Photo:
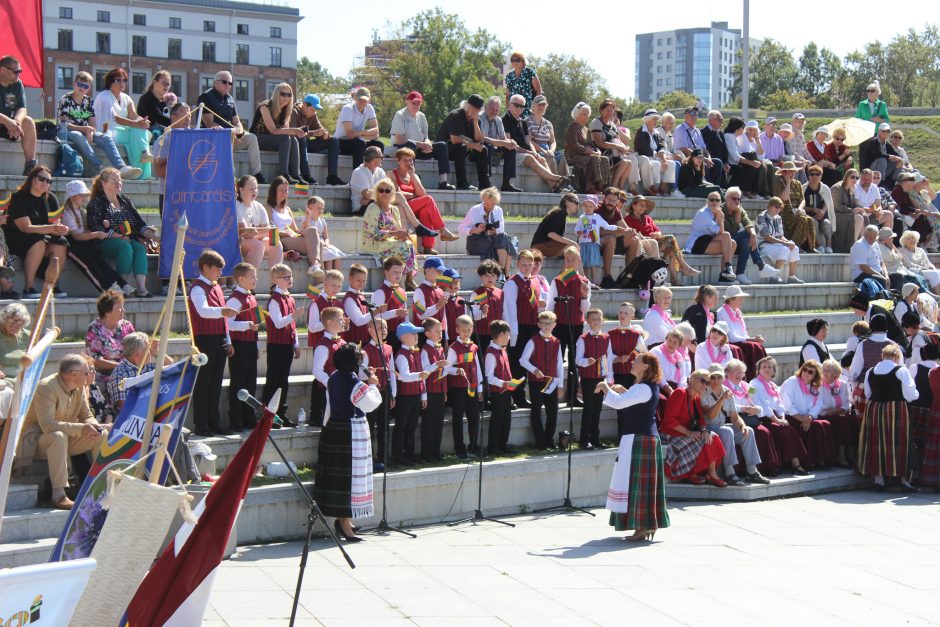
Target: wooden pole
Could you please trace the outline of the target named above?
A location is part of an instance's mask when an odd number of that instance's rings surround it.
[[[168,452],[168,446],[173,429],[172,425],[165,424],[161,426],[160,433],[158,440],[158,447],[155,453],[150,475],[149,479],[149,483],[154,484],[158,484],[165,459]]]
[[[59,277],[60,269],[57,257],[51,257],[45,275],[43,287],[39,302],[37,308],[37,312],[33,322],[34,325],[30,339],[29,346],[32,347],[41,335],[41,330],[50,302],[53,297],[53,290]]]

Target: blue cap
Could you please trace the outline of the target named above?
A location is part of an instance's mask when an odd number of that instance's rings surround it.
[[[317,95],[313,94],[308,94],[304,97],[303,102],[313,107],[318,110],[322,110],[323,108],[320,103],[320,99]]]
[[[423,269],[431,269],[444,270],[446,267],[442,260],[439,257],[433,256],[427,258],[424,262]]]
[[[452,279],[463,279],[459,273],[456,269],[452,268],[445,268],[442,272],[443,275],[448,277]]]
[[[425,330],[423,328],[406,321],[401,323],[397,328],[396,332],[396,336],[400,339],[404,334],[414,333],[416,334],[421,333]]]

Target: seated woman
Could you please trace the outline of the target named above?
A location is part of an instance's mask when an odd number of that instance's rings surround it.
[[[236,185],[236,212],[240,240],[240,250],[244,260],[260,270],[262,260],[267,259],[268,269],[281,262],[283,258],[283,248],[279,238],[271,239],[271,226],[265,206],[257,201],[258,193],[258,183],[254,176],[246,175],[240,178]]]
[[[134,293],[134,288],[118,273],[109,265],[100,251],[99,242],[107,237],[107,233],[99,231],[93,232],[87,230],[84,206],[90,197],[90,192],[82,180],[73,180],[66,184],[66,201],[63,208],[62,221],[69,229],[67,239],[69,243],[68,256],[99,293],[109,288],[121,290],[128,295]]]
[[[915,492],[909,481],[911,465],[910,428],[908,412],[908,404],[920,396],[908,369],[903,366],[901,349],[895,345],[884,346],[881,352],[881,360],[864,375],[864,391],[867,401],[860,431],[857,471],[861,474],[874,477],[874,489],[879,492],[884,490],[886,477],[900,479],[902,492]]]
[[[820,386],[821,402],[821,409],[818,416],[829,421],[831,425],[837,453],[836,465],[845,468],[853,467],[848,460],[854,455],[858,440],[858,423],[851,411],[850,386],[848,382],[842,378],[842,366],[833,359],[827,359],[822,364],[822,382]]]
[[[467,237],[466,254],[477,256],[482,260],[489,259],[497,260],[503,271],[503,277],[512,277],[511,263],[517,252],[505,229],[505,220],[502,208],[498,204],[501,199],[501,194],[495,186],[480,191],[481,203],[473,206],[467,212],[458,229],[459,234]]]
[[[929,259],[925,250],[918,246],[920,239],[919,233],[912,230],[907,230],[900,237],[901,248],[899,250],[903,264],[910,271],[922,277],[927,283],[931,291],[935,294],[940,294],[940,272]]]
[[[854,166],[854,158],[846,143],[846,133],[844,129],[838,128],[832,134],[832,140],[827,146],[826,155],[826,159],[836,165],[838,176],[827,183],[824,176],[824,183],[830,186],[839,182],[846,171]]]
[[[449,231],[446,227],[434,198],[428,194],[415,170],[415,152],[409,148],[400,148],[395,153],[397,166],[391,173],[401,195],[421,224],[430,229],[439,231],[442,241],[455,241],[459,237]],[[421,254],[434,255],[439,254],[434,249],[435,237],[425,235],[421,240]]]
[[[547,258],[558,258],[563,256],[564,250],[570,246],[578,247],[579,245],[577,241],[565,237],[567,226],[567,219],[577,216],[580,208],[580,201],[577,195],[573,193],[565,193],[560,198],[558,204],[547,212],[538,225],[531,241],[530,249],[539,251]]]
[[[666,151],[664,144],[655,130],[660,119],[659,113],[654,109],[649,109],[645,112],[642,122],[642,126],[635,132],[634,147],[639,162],[642,185],[650,195],[667,195],[675,182],[676,172],[672,165],[672,161]]]
[[[811,218],[816,222],[817,240],[818,245],[817,250],[821,253],[833,253],[832,244],[833,228],[835,224],[835,216],[830,188],[820,180],[823,172],[822,168],[816,163],[808,167],[808,182],[803,185],[803,200],[799,207]]]
[[[590,123],[590,131],[593,144],[610,161],[610,185],[619,188],[626,187],[631,174],[640,174],[635,152],[634,154],[628,146],[629,138],[622,137],[614,118],[616,104],[611,98],[605,98],[599,106],[599,115]]]
[[[718,476],[715,466],[724,459],[725,451],[720,438],[707,429],[707,422],[720,413],[721,405],[716,405],[706,412],[701,403],[701,395],[705,392],[709,379],[709,371],[695,370],[690,376],[687,388],[674,390],[667,401],[661,427],[662,440],[664,447],[665,471],[670,480],[686,479],[697,486],[707,482],[718,487],[724,487],[728,484]]]
[[[868,223],[867,213],[855,196],[855,187],[859,176],[857,170],[849,169],[845,174],[841,182],[831,186],[830,193],[836,220],[833,226],[833,234],[832,243],[834,252],[843,254],[848,253],[852,245],[861,237],[863,229]]]
[[[764,149],[760,137],[761,131],[757,120],[750,120],[746,123],[744,133],[738,137],[738,145],[739,153],[746,158],[759,161],[763,167],[759,172],[757,181],[758,191],[758,196],[764,199],[769,198],[772,194],[773,187],[776,179],[775,175],[776,169],[772,162],[764,157]]]
[[[813,140],[807,143],[807,150],[814,161],[814,165],[820,168],[821,174],[821,182],[828,186],[835,184],[841,179],[839,167],[838,158],[833,158],[830,149],[831,144],[826,143],[831,138],[827,128],[823,127],[815,131]]]
[[[710,329],[715,322],[714,309],[717,305],[719,294],[717,289],[710,285],[701,285],[697,290],[693,304],[688,307],[683,314],[682,321],[691,323],[696,333],[696,341],[700,344],[706,340]]]
[[[650,350],[650,354],[656,357],[660,364],[663,372],[664,384],[669,387],[665,390],[667,396],[670,391],[687,387],[689,375],[692,371],[692,362],[687,350],[682,346],[685,342],[685,336],[679,329],[673,328],[666,334],[665,341]]]
[[[412,291],[415,287],[414,277],[416,273],[415,264],[416,254],[415,247],[408,232],[404,227],[401,214],[397,206],[391,203],[395,192],[394,182],[385,177],[375,185],[372,192],[375,200],[369,205],[363,218],[360,242],[358,252],[375,255],[382,259],[395,255],[405,261],[405,288]]]
[[[805,282],[797,277],[797,268],[800,257],[799,248],[796,243],[785,236],[783,221],[780,213],[783,208],[783,203],[778,197],[772,197],[768,203],[767,209],[759,214],[756,219],[757,235],[760,241],[759,248],[761,256],[767,258],[780,273],[777,277],[769,278],[769,282],[801,284]],[[785,272],[784,264],[789,264]],[[786,280],[781,276],[786,274]]]
[[[152,136],[149,130],[151,122],[138,114],[131,98],[125,91],[128,85],[128,72],[122,68],[114,68],[104,76],[104,89],[98,93],[94,100],[94,115],[98,132],[111,135],[115,143],[123,145],[127,153],[130,166],[141,169],[140,179],[151,179],[151,164],[153,157],[149,148]]]
[[[302,178],[300,172],[300,142],[304,141],[306,150],[306,131],[302,128],[290,126],[294,104],[293,90],[288,83],[280,83],[275,86],[269,99],[261,102],[255,110],[250,129],[257,138],[259,150],[278,152],[278,174],[290,184],[302,183],[309,184],[313,182]]]
[[[535,152],[545,158],[548,167],[553,174],[559,174],[558,164],[555,153],[557,146],[552,122],[545,117],[549,103],[545,95],[541,94],[532,99],[531,114],[526,120],[526,128],[530,144]]]
[[[271,226],[278,231],[278,239],[285,252],[285,257],[297,261],[301,255],[307,255],[309,265],[308,274],[315,274],[321,271],[320,260],[318,256],[320,248],[319,233],[315,227],[309,226],[301,232],[297,225],[291,208],[288,203],[290,184],[284,177],[278,176],[270,183],[266,204],[266,209]]]
[[[655,240],[659,251],[660,257],[669,264],[670,282],[677,285],[681,284],[680,279],[680,274],[691,277],[699,275],[701,271],[694,269],[688,265],[674,235],[662,233],[650,215],[655,206],[655,201],[640,195],[632,198],[624,211],[624,220],[627,226],[637,231],[641,236]]]
[[[111,373],[123,359],[122,340],[135,331],[134,325],[125,318],[125,299],[121,292],[114,290],[107,290],[98,297],[96,307],[98,316],[88,327],[85,338],[86,351],[94,361],[94,368],[96,372],[96,381],[99,388],[106,393]]]
[[[738,286],[732,286],[726,289],[724,305],[717,310],[716,317],[717,321],[723,321],[729,326],[728,338],[730,342],[741,350],[741,360],[748,365],[748,374],[756,373],[756,364],[767,355],[764,346],[764,339],[761,335],[749,336],[745,320],[741,309],[744,297],[750,296]]]
[[[695,352],[695,369],[709,369],[712,365],[717,364],[723,368],[729,362],[734,358],[728,339],[729,328],[727,323],[723,321],[717,321],[710,328],[706,340],[697,344]]]
[[[818,361],[810,360],[801,365],[794,375],[787,379],[779,389],[788,422],[797,430],[808,453],[807,461],[812,467],[826,469],[836,462],[836,450],[832,427],[828,421],[819,417],[822,406],[820,385],[822,381],[821,365]]]
[[[20,361],[28,349],[31,334],[28,328],[31,319],[27,309],[22,303],[14,302],[0,308],[0,379],[4,380],[14,386],[17,374],[20,367]],[[0,415],[4,418],[8,417],[6,411],[1,411]]]
[[[878,232],[878,246],[883,262],[888,273],[888,278],[892,289],[900,290],[905,283],[915,283],[921,291],[927,293],[931,292],[930,286],[924,277],[908,269],[904,264],[903,256],[894,243],[895,234],[889,227],[881,227]]]
[[[748,427],[752,429],[761,462],[758,467],[763,475],[772,476],[779,474],[781,463],[771,434],[767,427],[762,424],[760,417],[763,409],[753,401],[755,391],[745,378],[746,367],[744,363],[737,359],[733,359],[726,364],[724,385],[731,393],[737,413]]]
[[[803,202],[803,186],[794,176],[799,169],[791,160],[783,163],[776,173],[777,177],[774,187],[774,196],[780,199],[783,204],[780,212],[786,237],[809,253],[816,253],[816,222],[799,207]]]
[[[745,197],[750,199],[757,198],[759,191],[759,181],[767,180],[766,167],[756,155],[750,152],[742,154],[738,140],[744,134],[745,122],[741,117],[731,116],[728,121],[723,132],[725,144],[728,151],[728,164],[730,168],[730,176],[732,185],[739,187]]]
[[[69,231],[68,227],[57,220],[51,221],[48,216],[60,214],[58,200],[49,190],[52,180],[52,173],[45,165],[37,165],[30,171],[22,185],[11,195],[7,210],[7,221],[3,226],[5,238],[10,252],[23,260],[25,283],[21,298],[28,299],[38,298],[39,294],[33,284],[40,265],[44,258],[57,259],[60,271],[64,266],[68,245],[65,236]],[[54,296],[62,298],[68,295],[57,284],[54,289]]]
[[[122,194],[123,182],[118,171],[113,168],[104,168],[94,181],[90,201],[87,210],[87,226],[89,231],[106,233],[106,237],[100,240],[99,248],[104,257],[115,262],[117,272],[125,277],[128,282],[135,279],[137,287],[135,293],[138,298],[151,298],[152,294],[148,291],[146,282],[148,272],[147,249],[142,241],[159,241],[156,229],[148,225],[139,214],[128,196]]]
[[[328,227],[323,215],[325,208],[325,201],[321,196],[308,196],[305,214],[301,224],[301,229],[305,230],[312,226],[318,230],[320,250],[319,256],[322,262],[324,271],[340,269],[340,260],[347,255],[337,247],[330,243]]]
[[[166,127],[170,126],[171,122],[170,115],[170,110],[178,100],[175,94],[171,93],[171,73],[166,70],[158,70],[153,75],[146,92],[141,95],[137,104],[137,111],[139,115],[149,120],[151,124],[150,131],[154,137],[161,135]]]
[[[801,350],[799,366],[801,366],[807,361],[813,360],[822,363],[830,359],[831,355],[829,350],[825,343],[829,326],[827,321],[821,318],[814,318],[806,323],[807,337]]]
[[[701,149],[694,149],[689,156],[682,164],[680,168],[677,182],[679,191],[686,197],[706,198],[713,192],[717,192],[721,197],[721,188],[707,181],[704,163],[704,155]]]
[[[579,191],[591,194],[601,193],[603,189],[610,184],[611,172],[611,164],[609,159],[593,144],[587,124],[591,114],[591,109],[589,105],[583,102],[578,102],[571,111],[572,122],[566,130],[565,139],[565,160],[574,171],[578,184]]]
[[[728,232],[724,228],[724,216],[721,210],[721,194],[713,191],[707,195],[707,205],[696,212],[692,220],[690,234],[682,251],[691,254],[717,256],[721,256],[721,269],[719,282],[734,282],[736,277],[731,260],[737,245]]]
[[[673,297],[672,291],[667,287],[663,286],[653,288],[653,296],[654,304],[647,312],[642,321],[642,327],[647,332],[646,345],[651,348],[664,342],[668,331],[677,326],[672,317],[672,313],[669,308]]]
[[[760,417],[761,423],[771,434],[781,466],[788,461],[793,474],[801,476],[809,474],[800,463],[808,456],[803,442],[796,428],[786,420],[786,409],[779,389],[773,380],[776,375],[777,363],[773,357],[764,357],[758,364],[758,376],[751,380],[750,387],[754,389],[753,396],[754,403],[761,408]]]

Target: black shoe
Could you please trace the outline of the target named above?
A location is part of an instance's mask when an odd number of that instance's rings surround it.
[[[334,521],[334,529],[337,535],[341,537],[348,542],[359,542],[363,541],[363,538],[356,536],[347,536],[342,529],[337,518]]]
[[[258,172],[253,175],[259,185],[268,183],[264,177],[260,171]]]
[[[516,187],[510,183],[505,183],[500,187],[500,191],[505,192],[523,192],[524,190]]]
[[[289,174],[283,174],[280,176],[286,180],[288,184],[293,185],[297,185],[300,181]]]
[[[213,437],[214,433],[210,429],[197,427],[193,433],[198,436],[203,437]]]
[[[374,462],[373,465],[373,473],[380,473],[384,471],[384,464],[380,462]]]
[[[516,449],[513,447],[508,445],[504,447],[500,447],[499,450],[503,453],[508,455],[512,455],[516,454]]]
[[[613,289],[617,288],[617,284],[611,275],[607,275],[602,279],[601,286],[600,284],[601,289]]]
[[[771,483],[770,480],[765,477],[759,472],[755,472],[755,473],[747,475],[745,479],[747,483],[757,484],[761,484],[766,485]]]
[[[874,483],[876,484],[873,484],[872,488],[874,492],[881,493],[885,491],[885,486],[886,485]]]
[[[465,185],[461,185],[457,186],[457,189],[463,191],[476,191],[479,189],[478,188],[472,185],[468,184],[463,184]]]
[[[36,159],[30,159],[25,161],[24,167],[23,176],[28,176],[31,170],[36,167],[38,163]]]
[[[12,290],[7,290],[0,292],[0,299],[20,300],[20,294],[14,290],[10,289]]]
[[[340,186],[348,184],[333,173],[327,177],[326,182],[329,185],[336,186]]]
[[[57,287],[56,286],[53,290],[53,295],[57,298],[64,298],[68,297],[68,293],[63,290],[62,290]]]
[[[294,428],[298,426],[296,422],[285,417],[282,417],[281,420],[282,420],[282,424],[286,427]]]
[[[213,435],[218,436],[226,436],[233,435],[233,433],[226,429],[214,427],[210,427],[209,429]]]
[[[457,188],[453,185],[445,181],[446,182],[443,182],[439,183],[438,188],[440,190],[449,190],[451,191],[456,189]]]
[[[457,457],[462,460],[468,460],[469,456],[467,452],[465,451],[460,451],[456,453]]]
[[[918,492],[918,488],[902,483],[901,484],[900,488],[902,493],[914,493]]]
[[[28,287],[23,290],[22,297],[24,299],[37,299],[40,297],[40,293],[36,290],[31,287]]]
[[[570,406],[574,407],[579,408],[583,407],[583,401],[580,400],[576,398],[570,403]]]
[[[809,472],[801,466],[792,467],[791,471],[794,475],[801,476],[805,476],[809,475]]]
[[[439,233],[440,232],[429,229],[423,225],[419,223],[415,228],[415,234],[421,237],[438,237]]]
[[[530,403],[526,400],[522,400],[520,401],[515,401],[514,404],[516,409],[526,409],[531,408],[531,403]]]
[[[302,184],[313,185],[318,185],[317,180],[310,175],[306,176],[300,175],[299,180]]]

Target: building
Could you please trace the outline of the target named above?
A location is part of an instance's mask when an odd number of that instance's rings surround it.
[[[635,93],[638,100],[652,103],[666,93],[681,90],[695,95],[711,107],[722,107],[732,100],[733,75],[732,68],[738,61],[737,54],[741,49],[742,43],[741,30],[728,28],[728,22],[712,22],[710,27],[704,28],[681,29],[636,35],[636,76]],[[752,51],[759,47],[760,40],[751,38],[750,43]]]
[[[103,76],[114,67],[123,67],[130,77],[127,90],[135,102],[146,91],[155,72],[162,69],[171,72],[173,92],[182,100],[193,104],[201,92],[211,87],[216,72],[228,69],[234,76],[233,95],[244,123],[249,124],[256,104],[268,97],[279,82],[296,83],[297,25],[302,18],[296,8],[260,3],[222,0],[44,0],[43,16],[46,65],[43,99],[46,117],[54,117],[58,97],[71,90],[75,74],[83,69],[95,77],[95,93],[103,88]]]

